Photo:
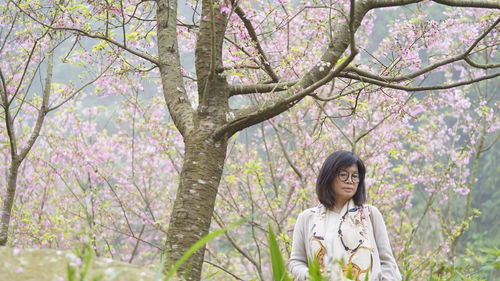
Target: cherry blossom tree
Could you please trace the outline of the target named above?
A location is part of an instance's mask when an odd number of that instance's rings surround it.
[[[20,167],[37,140],[47,115],[62,106],[99,78],[105,70],[105,66],[92,77],[92,75],[82,75],[89,77],[87,81],[78,86],[73,85],[73,81],[67,84],[56,83],[53,78],[54,66],[54,53],[62,42],[69,40],[73,36],[58,34],[31,21],[25,21],[25,16],[11,4],[1,5],[2,15],[1,22],[2,32],[0,52],[2,57],[0,68],[0,90],[3,125],[1,134],[6,137],[9,157],[5,157],[7,168],[5,184],[6,188],[1,200],[2,204],[0,224],[0,245],[6,245],[10,221],[17,185],[17,180]],[[53,24],[58,18],[57,13],[47,19]],[[43,82],[37,83],[37,75],[41,81],[44,75]]]
[[[300,101],[309,103],[300,110],[309,111],[310,106],[317,105],[316,119],[326,116],[323,122],[331,122],[340,145],[363,155],[369,164],[389,173],[374,173],[371,177],[378,200],[387,204],[387,213],[411,206],[412,189],[408,186],[416,182],[427,188],[428,203],[438,199],[438,192],[454,184],[456,192],[466,194],[465,179],[458,177],[456,183],[444,182],[443,173],[455,172],[450,165],[442,164],[441,170],[434,170],[435,166],[423,165],[422,171],[430,173],[423,178],[408,170],[413,161],[442,160],[437,148],[448,148],[446,141],[435,143],[436,138],[447,138],[437,129],[436,135],[407,131],[414,126],[408,119],[393,134],[391,124],[420,112],[441,109],[440,103],[420,97],[432,89],[440,92],[434,99],[460,104],[452,110],[464,108],[464,92],[456,88],[498,77],[495,48],[498,44],[498,2],[489,0],[473,1],[444,0],[426,1],[406,0],[316,1],[268,3],[264,1],[187,1],[192,7],[192,18],[187,20],[178,14],[177,1],[158,0],[154,1],[84,2],[73,1],[53,3],[10,1],[15,11],[45,32],[72,35],[76,43],[83,39],[96,43],[92,49],[103,56],[117,55],[119,62],[115,74],[134,73],[144,76],[159,74],[164,98],[171,118],[183,141],[183,162],[180,168],[177,192],[168,223],[165,251],[168,257],[168,264],[175,262],[190,246],[208,232],[214,215],[217,223],[224,224],[214,209],[231,137],[242,130],[295,109]],[[266,202],[268,210],[274,223],[282,226],[300,200],[292,200],[293,188],[284,199],[278,196],[281,188],[274,177],[284,171],[270,169],[276,199],[268,200],[268,192],[262,192],[260,201],[250,198],[249,202]],[[116,184],[99,168],[88,164],[87,183],[90,191],[92,181],[108,188],[123,215],[130,236],[140,241],[145,228],[130,225],[126,215],[129,211],[114,188]],[[298,168],[290,156],[282,149],[287,162],[304,187],[313,177],[317,159],[326,152],[323,146],[314,147],[314,142],[306,138],[303,147],[313,152],[306,157],[309,166]],[[401,241],[410,241],[399,250],[404,257],[413,245],[413,237],[425,220],[414,222],[392,213],[400,227],[392,232],[409,234],[411,238],[401,235]],[[369,39],[375,31],[385,27],[377,26],[376,16],[400,12],[376,48]],[[199,280],[204,256],[203,250],[196,253],[184,267],[188,280]],[[421,128],[444,125],[447,121],[440,116],[421,120]],[[241,249],[240,253],[253,264],[262,279],[262,262]],[[376,152],[380,147],[402,163],[399,167]],[[254,183],[259,184],[258,162],[249,162],[248,173],[256,173]],[[457,161],[470,159],[470,150],[450,157]],[[483,131],[491,131],[491,114],[487,109],[483,118],[487,119]],[[320,122],[305,121],[300,127],[324,128]],[[181,55],[194,61],[194,74],[181,59]],[[271,211],[285,202],[288,209],[283,215]],[[388,177],[398,180],[402,184],[395,187],[384,184]],[[400,200],[391,205],[391,194],[395,188]],[[395,141],[403,136],[415,141],[407,143]],[[434,144],[427,147],[414,146],[419,141]],[[145,195],[141,200],[147,210],[150,201]],[[57,21],[51,21],[46,14],[58,14]],[[450,82],[457,71],[462,73],[455,82]],[[131,91],[126,82],[120,91]],[[101,86],[112,88],[112,80]],[[462,74],[472,68],[470,77]],[[275,126],[275,132],[288,129]],[[85,193],[93,203],[91,191]],[[251,203],[250,210],[261,207]],[[456,127],[449,132],[466,129]],[[254,194],[251,188],[247,192],[247,196]],[[111,157],[104,162],[118,160]],[[131,164],[138,165],[131,156]],[[82,209],[93,210],[92,205]],[[409,173],[415,177],[404,178]]]

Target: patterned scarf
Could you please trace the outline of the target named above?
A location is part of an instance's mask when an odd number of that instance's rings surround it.
[[[373,250],[370,244],[368,229],[369,211],[367,207],[361,206],[356,206],[351,198],[343,207],[340,213],[340,218],[339,227],[335,231],[333,242],[333,247],[326,247],[325,242],[325,238],[327,226],[327,209],[321,204],[316,207],[313,219],[312,236],[309,241],[313,256],[318,262],[322,272],[330,278],[329,280],[349,280],[364,281],[367,274],[371,273],[373,258],[372,259]],[[328,248],[333,249],[333,253],[326,252]]]

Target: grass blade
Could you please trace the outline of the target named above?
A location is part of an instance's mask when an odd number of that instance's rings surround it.
[[[241,220],[224,228],[213,231],[204,236],[189,248],[174,265],[173,264],[167,273],[165,280],[168,280],[172,278],[183,263],[184,263],[198,250],[206,244],[206,243],[227,231],[238,226],[242,224],[246,220]]]
[[[273,275],[274,281],[291,281],[290,277],[286,271],[285,263],[284,261],[276,239],[276,237],[270,225],[268,225],[269,233],[269,245],[271,257]]]

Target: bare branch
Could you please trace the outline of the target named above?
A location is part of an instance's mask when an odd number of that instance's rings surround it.
[[[317,101],[315,101],[316,105],[320,108],[321,112],[325,115],[323,122],[324,122],[325,119],[328,119],[336,128],[343,136],[352,147],[354,145],[353,141],[347,136],[340,126],[336,123],[335,122],[326,111],[324,105]]]
[[[47,27],[54,30],[57,30],[72,31],[84,36],[91,38],[94,38],[103,40],[124,50],[130,53],[148,61],[156,65],[159,65],[159,61],[155,58],[147,54],[142,53],[136,50],[134,50],[110,38],[101,35],[89,33],[80,29],[73,28],[69,27],[56,27],[48,26],[44,25]]]
[[[102,174],[97,167],[94,166],[90,163],[87,164],[92,167],[95,171],[106,183],[106,184],[112,192],[115,197],[117,200],[123,215],[129,231],[132,236],[135,237],[135,235],[129,220],[127,214],[125,207],[122,200],[121,200],[112,184],[108,181],[110,180]]]
[[[92,85],[92,84],[100,78],[108,71],[111,66],[116,60],[116,57],[102,72],[93,79],[83,85],[72,93],[68,95],[68,97],[58,104],[47,109],[47,113],[51,111],[55,110],[72,99],[84,89],[88,86]]]
[[[500,17],[472,43],[467,50],[460,54],[441,61],[427,66],[415,72],[399,76],[394,77],[386,76],[382,76],[376,75],[355,67],[349,66],[346,69],[347,72],[354,72],[359,75],[373,79],[379,80],[385,82],[398,82],[415,78],[421,75],[429,72],[440,67],[460,60],[464,60],[472,66],[480,68],[495,68],[495,66],[500,66],[499,64],[481,65],[475,63],[468,58],[469,55],[479,42],[487,36],[500,22]]]
[[[369,134],[378,127],[384,122],[391,116],[397,113],[397,111],[392,111],[383,118],[373,126],[369,129],[365,131],[361,134],[355,138],[354,142],[355,144],[357,143],[363,138]],[[409,101],[413,98],[414,94],[410,94],[402,106],[403,107],[407,105]]]
[[[91,38],[99,39],[103,40],[124,50],[128,52],[144,59],[156,65],[159,65],[159,61],[155,58],[147,54],[142,53],[136,50],[129,48],[125,45],[117,41],[102,35],[89,33],[89,32],[77,28],[69,27],[55,27],[51,24],[47,24],[36,18],[28,12],[19,6],[15,1],[11,1],[17,8],[33,20],[43,26],[49,29],[59,31],[71,31],[83,36]]]
[[[145,229],[145,224],[142,225],[142,226],[136,242],[131,255],[128,261],[128,263],[132,263],[133,260],[137,252],[138,247],[140,242],[140,238],[141,238]]]
[[[347,85],[344,89],[340,90],[340,92],[336,95],[328,97],[320,97],[318,94],[314,93],[308,95],[315,99],[317,99],[316,100],[325,102],[335,100],[341,97],[345,96],[350,95],[357,92],[359,94],[360,92],[368,87],[367,85],[363,85],[359,87],[355,87],[355,88],[348,91],[344,91],[351,85]],[[332,89],[330,93],[331,95],[333,92],[333,86],[332,84]],[[359,83],[361,82],[355,82],[357,83],[352,83],[354,84]]]
[[[0,47],[0,53],[4,51],[3,50],[8,39],[13,29],[15,24],[17,21],[18,13],[16,13],[13,20],[12,19],[12,23],[5,37],[5,39],[2,43]]]
[[[285,111],[293,106],[306,96],[310,94],[322,86],[330,81],[340,73],[353,59],[357,52],[349,54],[351,55],[338,67],[330,70],[323,78],[309,86],[300,86],[306,84],[305,78],[303,78],[297,87],[293,87],[287,91],[284,96],[273,100],[264,101],[263,103],[236,110],[235,118],[225,125],[220,128],[214,133],[213,137],[218,138],[227,133],[231,135],[238,131],[250,126],[256,124],[273,117]]]
[[[235,249],[236,250],[249,261],[257,268],[259,267],[257,262],[246,252],[242,249],[230,235],[227,231],[223,233],[225,235],[227,239]],[[215,220],[216,222],[221,228],[226,227],[222,219],[217,212],[214,212],[213,216],[212,216]]]
[[[250,36],[255,45],[255,46],[259,53],[259,58],[266,72],[271,78],[273,82],[277,82],[280,80],[279,78],[272,68],[267,57],[265,52],[261,46],[254,27],[251,22],[246,16],[244,12],[239,5],[232,0],[232,4],[233,4],[235,8],[235,12],[239,17],[242,21]]]
[[[27,85],[24,89],[24,94],[22,98],[14,97],[16,99],[20,100],[20,102],[17,106],[17,108],[16,112],[12,118],[14,122],[18,115],[21,111],[24,104],[28,104],[34,108],[38,110],[38,108],[33,104],[26,100],[26,99],[31,88],[33,82],[40,68],[40,67],[44,62],[46,58],[44,55],[38,63],[35,69],[32,73],[32,76]],[[58,41],[55,45],[51,43],[51,46],[47,52],[48,53],[52,52],[67,40],[70,37],[67,37],[62,40]]]
[[[289,155],[281,137],[280,131],[278,129],[274,123],[270,120],[267,121],[271,124],[271,125],[273,128],[278,140],[278,142],[285,158],[289,165],[293,170],[299,178],[299,179],[303,180],[304,178],[303,174],[300,171],[294,164]]]
[[[245,280],[243,279],[242,279],[230,271],[228,269],[209,261],[205,260],[203,262],[215,267],[225,272],[230,275],[236,280]]]
[[[239,45],[234,41],[230,38],[226,36],[224,36],[224,39],[233,45],[238,49],[248,56],[248,59],[254,62],[258,67],[255,68],[258,69],[263,69],[265,72],[265,69],[263,65],[257,60],[255,58],[252,54],[243,47]],[[224,67],[221,68],[219,68],[216,70],[223,71],[227,69]],[[251,66],[253,67],[248,67],[253,69],[255,67]],[[227,67],[230,68],[232,67]]]
[[[52,87],[51,86],[52,82],[53,68],[53,54],[54,50],[51,50],[48,54],[47,68],[45,80],[45,84],[41,106],[38,110],[38,114],[36,122],[30,137],[25,147],[21,151],[19,155],[19,160],[22,161],[26,156],[29,152],[37,139],[40,133],[45,117],[47,113],[48,105]]]
[[[35,51],[39,41],[44,37],[46,36],[47,32],[46,30],[40,37],[36,39],[33,45],[26,61],[24,69],[18,84],[12,96],[9,101],[7,106],[9,106],[16,97],[19,92],[19,91],[22,86],[25,77],[34,52]]]

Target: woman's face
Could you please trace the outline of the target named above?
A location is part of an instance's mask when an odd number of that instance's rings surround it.
[[[343,205],[347,201],[353,197],[357,190],[359,182],[359,174],[358,169],[356,163],[351,166],[346,168],[341,168],[338,175],[334,179],[332,183],[332,187],[336,198],[336,203]]]

